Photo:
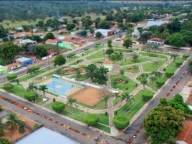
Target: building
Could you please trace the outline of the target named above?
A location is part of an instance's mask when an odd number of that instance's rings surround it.
[[[36,33],[37,31],[38,33],[38,29],[34,28],[36,29],[32,29],[32,32]]]
[[[53,28],[49,27],[47,29],[48,33],[49,32],[53,31]]]
[[[2,75],[6,73],[7,73],[7,67],[5,66],[1,66],[0,64],[0,75]]]
[[[192,122],[188,121],[185,121],[184,124],[184,128],[179,134],[177,138],[177,140],[176,144],[192,144]]]
[[[150,44],[159,45],[163,45],[164,44],[164,40],[160,38],[149,38],[151,39],[147,40],[147,43]]]
[[[105,37],[106,37],[110,35],[113,35],[115,31],[114,30],[106,29],[96,29],[94,32],[94,38],[97,32],[100,32],[104,38]]]
[[[33,63],[33,60],[29,58],[23,57],[16,59],[16,62],[20,63],[24,66],[26,66]]]
[[[18,31],[23,31],[24,30],[23,27],[16,27],[15,30]]]
[[[46,44],[57,45],[57,42],[59,42],[55,39],[47,39],[45,43]]]
[[[111,71],[113,66],[113,62],[109,60],[105,60],[103,63],[103,66],[109,70],[110,71]]]
[[[43,127],[40,128],[28,135],[27,135],[23,138],[14,144],[78,144],[78,143],[65,136],[51,130],[47,128]]]
[[[6,65],[8,69],[8,71],[14,70],[23,66],[21,63],[17,62],[14,63]]]
[[[36,44],[37,42],[29,39],[25,39],[23,40],[24,39],[20,40],[20,44]]]
[[[56,54],[58,53],[53,50],[48,50],[47,52],[49,56],[52,55],[50,56],[58,55]]]
[[[55,36],[58,41],[63,41],[65,38],[65,36],[61,35],[57,35]]]
[[[131,33],[132,37],[137,38],[140,36],[140,33],[137,28],[135,29],[133,29],[135,30]]]
[[[31,32],[18,32],[20,33],[16,33],[13,35],[14,39],[18,38],[22,38],[28,35],[31,35]]]

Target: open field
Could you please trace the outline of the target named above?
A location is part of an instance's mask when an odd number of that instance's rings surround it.
[[[103,51],[99,51],[99,52],[93,54],[87,57],[86,58],[86,59],[91,60],[100,58],[104,58],[105,54]]]
[[[151,59],[149,58],[144,57],[140,57],[136,60],[138,61],[134,61],[134,59],[133,58],[129,58],[119,64],[122,66],[132,64],[141,63],[142,62],[151,61]]]
[[[158,60],[158,64],[155,62],[153,62],[142,64],[143,68],[144,71],[147,72],[155,71],[163,65],[166,61],[167,60],[160,60],[159,62]]]

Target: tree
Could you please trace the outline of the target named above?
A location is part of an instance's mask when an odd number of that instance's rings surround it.
[[[79,34],[82,36],[86,36],[87,35],[87,31],[85,30],[81,31]]]
[[[4,130],[6,127],[6,126],[3,122],[2,124],[2,119],[0,119],[0,136],[3,136],[4,134]]]
[[[55,35],[54,37],[53,33],[48,32],[45,36],[44,38],[45,42],[47,39],[55,39]]]
[[[125,100],[125,98],[127,102],[128,100],[131,104],[131,98],[129,94],[128,93],[124,93],[122,96],[122,100]]]
[[[11,83],[6,83],[3,85],[3,89],[5,89],[7,91],[11,91],[14,87],[15,86]]]
[[[131,39],[127,39],[123,42],[123,46],[127,48],[132,47],[132,40]]]
[[[70,98],[67,100],[68,106],[69,104],[72,109],[72,105],[76,100],[77,99]]]
[[[149,101],[147,100],[152,99],[154,93],[150,91],[146,90],[142,93],[142,97],[145,101]]]
[[[45,92],[48,88],[47,89],[47,85],[40,85],[39,88],[39,90],[43,92],[43,93],[45,97]]]
[[[124,73],[124,70],[122,69],[121,68],[120,73],[123,77]]]
[[[83,26],[87,29],[90,25],[91,27],[92,22],[90,18],[83,18],[82,21]]]
[[[139,57],[139,55],[135,53],[132,55],[133,60],[136,62],[137,62],[137,60]]]
[[[192,69],[192,61],[190,61],[189,63],[188,61],[188,66],[191,71]]]
[[[63,55],[58,55],[53,61],[55,67],[56,65],[60,66],[66,63],[66,60]]]
[[[170,77],[174,75],[174,70],[166,68],[166,69],[165,73],[167,77]]]
[[[171,143],[173,139],[176,140],[177,135],[182,131],[183,127],[183,122],[184,118],[183,114],[185,114],[180,110],[176,110],[170,106],[158,106],[154,108],[153,108],[144,119],[144,128],[146,132],[146,135],[150,136],[152,140],[152,144],[158,144],[167,143]]]
[[[9,139],[2,137],[0,137],[0,141],[1,143],[0,144],[10,144]]]
[[[7,60],[7,59],[11,59],[11,60],[17,55],[18,51],[18,46],[14,44],[11,42],[6,42],[2,44],[1,47],[1,53],[3,54],[3,58]]]
[[[24,93],[24,98],[30,101],[35,101],[37,97],[38,96],[36,92],[32,91],[28,91]]]
[[[89,27],[89,30],[92,35],[94,32],[94,31],[93,27]]]
[[[17,78],[17,74],[14,73],[12,74],[7,75],[7,79],[10,81],[11,81]]]
[[[32,82],[30,83],[29,84],[27,90],[32,91],[35,89],[36,90],[37,90],[37,86],[33,84],[35,83]]]
[[[17,115],[13,113],[11,113],[8,115],[7,122],[6,123],[7,127],[11,127],[13,129],[17,127],[18,119]]]
[[[75,24],[67,24],[66,28],[67,30],[71,30],[75,28]]]
[[[0,25],[0,38],[7,37],[7,30],[4,29],[3,25]]]
[[[61,102],[54,102],[52,105],[52,109],[57,112],[59,113],[62,112],[65,107],[65,104]]]
[[[92,64],[90,65],[88,65],[86,69],[86,75],[88,79],[89,77],[92,81],[95,76],[95,70],[97,69],[96,65]]]
[[[69,53],[67,57],[70,58],[76,55],[76,53],[74,52],[70,53]]]
[[[186,59],[190,57],[190,55],[188,54],[183,54],[183,58]]]
[[[167,80],[163,79],[157,79],[156,84],[160,87],[165,84],[165,81]]]
[[[114,51],[112,48],[108,48],[105,53],[109,55],[110,55],[115,52]]]
[[[145,41],[149,39],[152,35],[152,33],[150,32],[144,32],[140,35],[140,39]]]
[[[114,126],[119,129],[122,129],[128,126],[129,124],[129,119],[127,117],[123,116],[114,116],[113,121]]]
[[[145,88],[145,86],[147,83],[148,82],[147,79],[143,79],[142,81],[141,79],[141,84],[143,84],[143,88]]]
[[[35,49],[35,55],[40,57],[41,58],[47,56],[47,49],[46,51],[45,47],[41,46],[36,46]]]
[[[99,120],[98,116],[94,114],[88,114],[88,115],[84,117],[83,121],[88,125],[93,126],[97,124]]]
[[[181,66],[183,64],[184,60],[182,59],[177,59],[175,62],[177,67]]]
[[[108,47],[111,48],[112,48],[112,40],[109,39],[108,42]]]
[[[98,25],[98,28],[105,29],[111,28],[110,27],[110,23],[109,22],[105,20],[101,20]]]
[[[99,32],[98,31],[95,35],[96,38],[101,38],[102,36],[103,35]]]
[[[1,58],[0,59],[0,65],[4,66],[5,64],[4,60]]]
[[[176,48],[179,48],[185,46],[185,42],[182,34],[178,33],[174,33],[168,37],[165,42],[166,43]]]
[[[179,32],[181,28],[181,24],[178,19],[176,19],[171,23],[167,24],[167,28],[169,29],[170,33],[172,33]]]
[[[178,54],[177,54],[171,54],[170,57],[171,55],[171,59],[172,57],[175,62],[176,58],[180,57],[179,56]]]

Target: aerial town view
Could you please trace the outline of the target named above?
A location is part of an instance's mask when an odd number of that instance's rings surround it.
[[[67,1],[31,1],[0,1],[0,144],[192,144],[192,1],[171,1],[167,0],[159,1],[136,0],[130,1],[84,0]]]

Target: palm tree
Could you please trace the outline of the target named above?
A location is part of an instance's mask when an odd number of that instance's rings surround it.
[[[117,92],[115,92],[114,95],[116,98],[116,102],[115,102],[117,105],[117,98],[121,95]]]
[[[78,68],[77,70],[76,68],[75,75],[76,79],[81,77],[81,73]]]
[[[133,58],[136,63],[138,58],[139,56],[139,55],[135,53],[135,54],[132,55],[132,59]]]
[[[90,66],[89,64],[87,68],[86,69],[86,75],[88,79],[89,77],[92,81],[95,76],[95,70],[97,69],[96,65],[92,64]]]
[[[122,75],[124,75],[124,70],[122,68],[120,71],[121,76]]]
[[[11,112],[8,116],[7,120],[8,120],[6,123],[7,127],[9,127],[9,126],[13,129],[17,127],[18,122],[18,118],[16,114],[12,113]]]
[[[72,105],[76,100],[72,98],[69,98],[67,102],[67,104],[69,104],[72,109]]]
[[[106,74],[108,73],[108,69],[106,67],[102,66],[101,65],[98,69],[99,72],[105,75]]]
[[[32,91],[35,89],[36,90],[37,90],[37,86],[35,85],[33,84],[35,83],[29,83],[27,90]]]
[[[172,54],[170,55],[171,57],[172,58],[173,58],[174,62],[178,56],[179,58],[179,55],[177,54]]]
[[[43,93],[45,97],[45,92],[48,88],[47,89],[47,85],[40,85],[39,90],[41,90]]]
[[[147,79],[143,79],[142,81],[141,79],[141,84],[143,84],[143,88],[145,88],[145,86],[147,83],[148,82]]]
[[[6,126],[4,126],[6,125],[2,123],[2,119],[0,119],[0,136],[3,136],[4,134],[4,130]]]
[[[128,100],[131,104],[131,98],[129,94],[128,93],[124,93],[122,96],[122,100],[125,100],[126,98],[126,103]]]

